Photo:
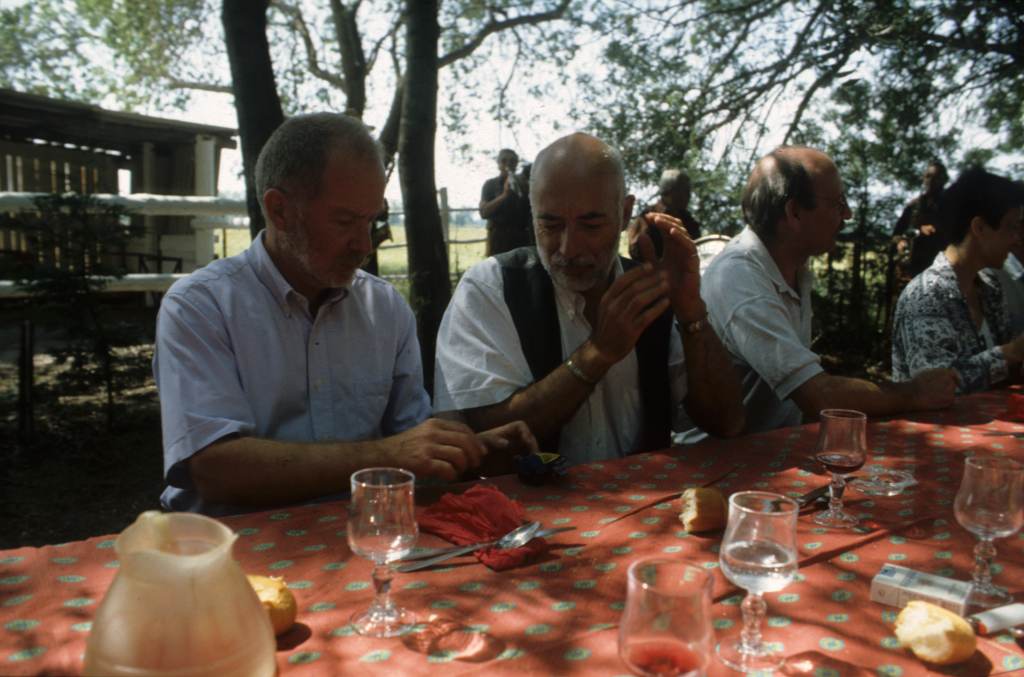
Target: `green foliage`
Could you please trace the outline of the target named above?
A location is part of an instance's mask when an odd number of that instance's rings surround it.
[[[102,292],[111,278],[122,277],[126,271],[118,263],[129,241],[142,234],[142,226],[133,226],[122,208],[100,204],[91,196],[68,193],[42,196],[36,200],[37,211],[2,216],[0,227],[22,233],[28,244],[28,254],[7,264],[0,272],[6,279],[14,279],[32,297],[31,316],[37,324],[59,326],[65,331],[61,347],[52,350],[58,362],[69,366],[61,374],[60,385],[66,394],[88,391],[99,382],[106,384],[108,429],[113,424],[113,398],[117,385],[113,354],[115,348],[139,342],[138,330],[130,325],[107,320]]]

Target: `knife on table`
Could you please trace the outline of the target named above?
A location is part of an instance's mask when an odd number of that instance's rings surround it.
[[[416,551],[396,561],[412,561],[441,555],[466,547],[464,546],[456,546],[454,547],[447,547],[433,548]],[[566,526],[564,527],[558,527],[544,528],[539,530],[534,534],[533,539],[540,538],[576,529],[576,526]]]

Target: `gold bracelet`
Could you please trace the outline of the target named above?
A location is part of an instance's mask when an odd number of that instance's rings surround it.
[[[708,314],[706,311],[700,319],[682,325],[682,329],[685,334],[695,334],[701,331],[705,328],[709,326],[708,318]]]
[[[597,386],[598,381],[589,378],[575,362],[571,357],[564,364],[568,371],[585,384],[592,386]]]

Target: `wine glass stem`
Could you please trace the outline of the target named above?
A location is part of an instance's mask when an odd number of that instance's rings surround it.
[[[761,624],[767,609],[767,605],[761,593],[748,592],[741,606],[743,621],[743,628],[741,632],[741,653],[759,653],[762,647]]]
[[[832,472],[831,479],[829,497],[829,511],[833,513],[838,513],[842,511],[842,499],[845,488],[845,480],[843,476]]]
[[[374,603],[374,607],[385,611],[393,606],[389,596],[391,582],[394,576],[394,568],[389,564],[376,564],[372,574],[376,595]]]
[[[973,582],[975,586],[983,589],[991,586],[991,566],[996,554],[996,549],[991,539],[980,538],[974,550],[975,566],[973,573]]]

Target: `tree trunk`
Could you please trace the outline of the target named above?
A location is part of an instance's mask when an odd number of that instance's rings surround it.
[[[423,357],[424,379],[428,392],[432,392],[434,355],[438,328],[451,293],[447,254],[436,196],[434,157],[438,79],[439,7],[438,0],[407,0],[407,40],[405,90],[402,102],[398,166],[404,206],[410,283],[410,300],[417,317],[418,333]]]
[[[259,197],[256,193],[254,179],[255,164],[260,151],[271,134],[285,120],[278,94],[266,34],[268,0],[224,0],[222,7],[222,21],[225,33],[226,49],[230,63],[245,177],[247,209],[250,219],[250,232],[254,238],[264,226]]]

